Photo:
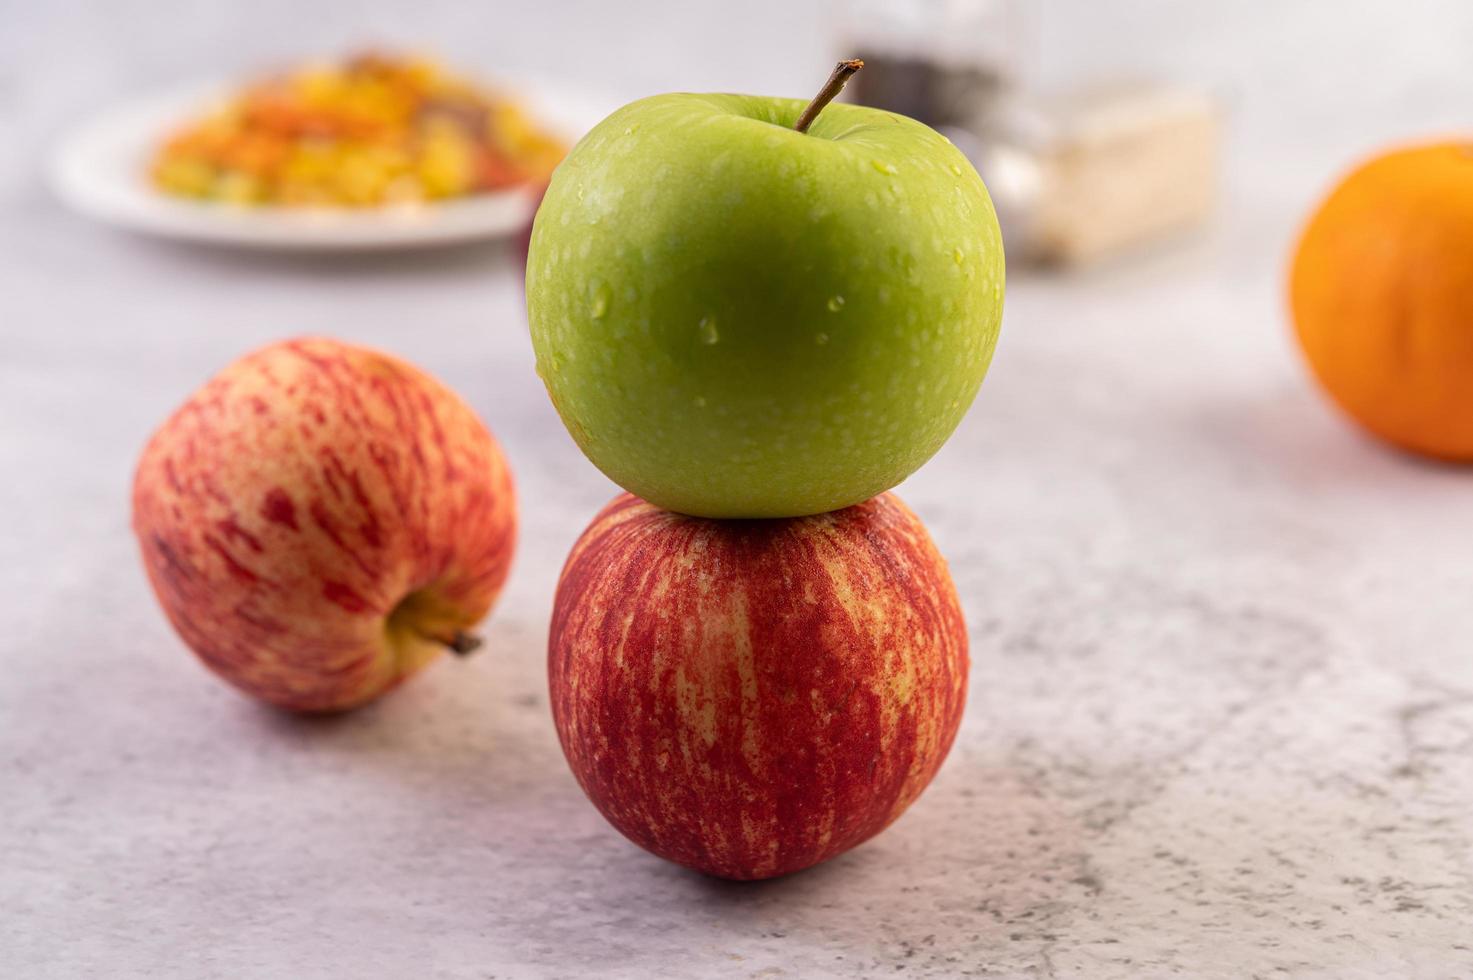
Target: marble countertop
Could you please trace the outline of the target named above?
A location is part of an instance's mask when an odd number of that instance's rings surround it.
[[[1278,281],[1297,215],[1350,149],[1460,112],[1454,93],[1408,117],[1411,80],[1376,103],[1369,136],[1336,114],[1313,151],[1272,140],[1294,120],[1261,121],[1266,95],[1244,81],[1222,210],[1206,233],[1134,259],[1072,275],[1012,273],[1002,343],[978,404],[942,453],[900,489],[951,561],[972,634],[971,699],[957,745],[935,783],[903,819],[874,841],[816,870],[763,884],[723,884],[663,863],[620,838],[584,799],[561,758],[548,712],[543,649],[555,575],[571,542],[613,489],[576,453],[534,377],[514,263],[494,245],[395,257],[289,260],[175,246],[110,232],[63,213],[35,179],[35,147],[49,134],[38,106],[80,104],[13,87],[1,77],[0,224],[0,890],[0,960],[10,976],[222,978],[1131,977],[1448,977],[1473,971],[1473,473],[1407,459],[1367,442],[1336,418],[1306,382],[1286,333]],[[237,353],[301,331],[332,334],[402,352],[462,391],[505,443],[522,490],[522,539],[511,581],[475,658],[441,662],[388,699],[345,717],[301,720],[255,706],[205,674],[170,631],[148,592],[128,529],[127,483],[146,433],[190,390]],[[1455,42],[1392,36],[1436,82],[1460,64]],[[72,97],[88,90],[89,65],[53,76]],[[107,35],[97,16],[71,4],[96,52]],[[56,47],[75,21],[53,14],[37,37]],[[448,31],[450,4],[431,3],[425,16]],[[1216,25],[1186,35],[1210,53]],[[168,48],[143,30],[141,51]]]

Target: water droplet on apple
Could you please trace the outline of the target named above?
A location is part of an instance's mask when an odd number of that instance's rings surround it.
[[[606,315],[609,305],[609,297],[607,287],[600,286],[596,290],[592,300],[591,315],[595,320],[601,319]]]
[[[871,163],[875,170],[883,174],[890,175],[894,175],[898,174],[897,168],[892,164],[878,160],[872,160]]]
[[[701,341],[707,345],[714,345],[718,343],[720,338],[715,317],[705,316],[699,321],[698,328]]]
[[[952,164],[950,169],[954,175],[959,177],[963,175],[963,170],[960,166],[956,164]]]
[[[828,333],[821,332],[815,335],[815,343],[820,346],[828,344],[830,339]]]
[[[952,256],[955,263],[959,266],[964,265],[965,259],[965,253],[959,246],[953,250]]]
[[[826,305],[828,310],[833,313],[839,312],[845,304],[845,298],[841,295],[834,295],[828,299]]]

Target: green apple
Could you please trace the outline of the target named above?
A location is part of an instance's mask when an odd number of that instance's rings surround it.
[[[702,517],[792,517],[834,510],[863,501],[899,483],[941,448],[973,401],[993,354],[1003,305],[1004,257],[996,216],[983,182],[962,153],[941,135],[919,122],[888,112],[840,103],[825,107],[804,133],[793,128],[806,106],[802,100],[725,94],[668,94],[640,100],[615,111],[582,139],[556,171],[535,219],[527,269],[527,299],[539,374],[571,435],[593,463],[617,484],[662,508]]]

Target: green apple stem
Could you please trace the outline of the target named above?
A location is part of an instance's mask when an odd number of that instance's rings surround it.
[[[857,59],[850,59],[838,62],[822,89],[804,109],[793,128],[800,133],[806,133],[809,127],[820,113],[842,90],[850,77],[863,67],[864,61]]]
[[[470,654],[480,647],[483,641],[479,636],[463,631],[456,631],[449,640],[440,640],[455,654],[462,657]]]

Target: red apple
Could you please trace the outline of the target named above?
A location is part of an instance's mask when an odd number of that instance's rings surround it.
[[[963,710],[968,670],[967,635],[950,575],[921,522],[889,493],[841,511],[793,519],[711,520],[676,515],[625,493],[604,509],[575,544],[559,580],[549,643],[551,704],[564,751],[582,788],[606,818],[632,841],[664,858],[732,880],[766,878],[805,868],[844,852],[876,834],[898,817],[931,781],[952,744]]]
[[[211,669],[251,695],[287,708],[319,712],[354,707],[391,688],[447,648],[466,653],[476,642],[467,631],[487,614],[505,581],[514,547],[517,508],[508,464],[491,434],[458,395],[426,374],[389,355],[329,340],[301,339],[277,344],[238,360],[197,391],[152,437],[137,468],[133,493],[133,523],[153,588],[178,633]]]

